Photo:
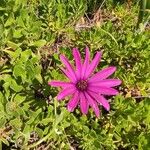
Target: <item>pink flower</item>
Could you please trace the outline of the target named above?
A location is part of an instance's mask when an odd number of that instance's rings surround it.
[[[75,70],[64,55],[60,55],[60,59],[63,63],[65,65],[66,69],[62,69],[62,70],[65,75],[69,80],[68,82],[58,81],[52,81],[48,83],[49,85],[57,87],[61,87],[64,89],[58,94],[57,99],[59,100],[63,99],[67,96],[71,95],[71,98],[67,105],[68,110],[72,112],[77,106],[79,103],[82,114],[87,114],[89,107],[90,105],[98,118],[100,114],[100,111],[98,105],[98,104],[102,105],[108,112],[110,110],[110,106],[108,102],[105,98],[104,95],[117,95],[118,91],[116,89],[112,88],[121,84],[121,81],[118,79],[107,79],[108,77],[116,71],[116,67],[108,67],[100,71],[95,74],[93,73],[97,66],[101,58],[102,53],[101,52],[97,52],[93,60],[90,63],[90,53],[88,48],[87,46],[85,52],[86,54],[85,59],[82,63],[82,60],[79,52],[77,48],[73,48],[73,54],[75,61],[76,68]]]

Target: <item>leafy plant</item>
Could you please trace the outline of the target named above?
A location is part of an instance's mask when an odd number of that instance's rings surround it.
[[[144,22],[146,26],[150,18],[150,1],[146,0],[140,0],[140,4],[139,2],[140,6],[140,9],[139,14],[138,21],[137,25],[139,26],[140,23]]]
[[[1,0],[0,7],[0,115],[0,148],[3,149],[63,149],[83,149],[87,150],[104,149],[136,149],[147,150],[150,146],[150,81],[150,74],[149,70],[150,66],[150,35],[148,25],[141,33],[136,28],[139,10],[137,1],[132,2],[130,6],[127,0],[122,3],[117,2],[114,8],[113,0],[97,2],[99,1],[92,2],[98,5],[92,5],[91,1],[59,0],[58,1],[52,0],[21,0]],[[67,111],[65,106],[66,102],[59,103],[56,98],[58,90],[48,86],[47,82],[54,79],[61,80],[66,80],[60,71],[62,65],[59,58],[59,54],[65,54],[74,64],[71,52],[71,47],[79,47],[82,56],[84,52],[85,45],[89,46],[91,50],[91,57],[95,55],[96,51],[103,50],[103,57],[100,65],[96,71],[112,65],[117,67],[117,71],[113,77],[123,80],[122,86],[118,89],[121,93],[117,96],[112,98],[107,97],[111,105],[111,109],[108,113],[102,108],[100,120],[95,117],[91,109],[87,116],[82,116],[78,108],[73,114]],[[146,11],[149,7],[148,3],[144,8]],[[144,14],[143,23],[147,19]],[[68,102],[68,99],[63,100]]]

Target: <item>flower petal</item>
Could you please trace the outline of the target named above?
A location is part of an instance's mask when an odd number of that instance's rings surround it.
[[[87,99],[86,99],[84,94],[83,93],[82,91],[80,94],[80,107],[81,111],[83,114],[87,114],[89,106]]]
[[[77,106],[79,101],[79,93],[80,92],[76,91],[73,96],[72,98],[67,105],[67,107],[68,111],[72,112]]]
[[[77,48],[73,48],[73,55],[75,60],[76,68],[76,74],[79,80],[81,72],[82,62],[80,54]]]
[[[101,94],[106,95],[117,95],[119,92],[116,90],[112,88],[106,87],[101,87],[93,86],[89,86],[88,89],[90,91]]]
[[[85,78],[88,78],[95,69],[97,66],[100,60],[102,53],[101,52],[97,52],[93,60],[86,71],[85,76]]]
[[[76,88],[74,86],[70,86],[64,89],[58,94],[57,99],[60,100],[66,97],[67,96],[71,95],[72,94],[76,91]]]
[[[62,68],[61,67],[61,71],[65,74],[64,75],[70,79],[73,83],[76,83],[76,79],[74,79],[74,77],[70,75],[70,73],[66,70]]]
[[[95,82],[105,79],[115,72],[116,71],[116,67],[108,67],[100,71],[91,77],[89,81],[91,82]]]
[[[90,95],[86,92],[84,92],[85,96],[88,101],[90,105],[93,109],[97,117],[101,116],[100,115],[100,112],[98,107],[97,104]]]
[[[85,75],[86,69],[87,69],[89,64],[90,56],[89,48],[87,46],[85,50],[85,56],[86,54],[85,59],[82,69],[81,74],[81,75],[82,80],[84,77],[84,73]]]
[[[99,103],[108,111],[110,110],[110,106],[108,101],[102,96],[93,92],[87,92]]]
[[[74,84],[70,83],[72,82],[68,82],[58,81],[51,81],[47,83],[49,84],[48,85],[56,87],[62,86],[60,87],[67,87]]]
[[[70,74],[75,81],[77,79],[75,73],[75,72],[72,67],[68,60],[65,56],[61,55],[60,54],[60,58],[62,62],[63,62]]]
[[[117,86],[121,84],[121,80],[117,79],[106,79],[104,80],[103,80],[95,82],[90,82],[89,80],[89,85],[94,86],[107,87],[112,87]]]

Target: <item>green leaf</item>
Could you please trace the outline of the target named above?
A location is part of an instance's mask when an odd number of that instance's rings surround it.
[[[5,96],[7,100],[10,95],[10,90],[9,89],[10,83],[8,81],[4,83],[3,85],[5,92]]]
[[[0,141],[1,141],[8,146],[9,146],[9,144],[8,140],[2,137],[0,137]]]
[[[41,47],[45,45],[46,43],[46,41],[44,40],[37,40],[39,41],[35,41],[32,45],[36,46],[37,47]]]
[[[19,47],[16,51],[13,51],[5,49],[3,51],[9,54],[12,60],[12,61],[16,59],[16,58],[20,56],[21,50]]]
[[[14,101],[15,102],[18,104],[21,104],[23,101],[24,103],[24,101],[26,98],[27,97],[23,95],[23,97],[21,94],[17,94],[16,96],[15,94]]]
[[[37,74],[35,77],[40,84],[44,83],[43,82],[43,79],[41,75],[42,74]]]
[[[5,23],[5,27],[11,26],[15,21],[15,19],[13,13],[11,13],[9,17]]]
[[[6,122],[6,118],[4,118],[5,116],[1,118],[0,117],[1,122],[0,120],[0,128],[4,127]]]
[[[22,121],[18,118],[16,118],[12,120],[11,119],[10,124],[17,129],[20,129],[22,125]]]
[[[26,62],[26,70],[28,77],[28,79],[32,79],[35,78],[35,69],[32,62],[29,60]]]
[[[21,56],[20,61],[25,62],[29,59],[30,56],[31,58],[32,53],[33,52],[29,49],[26,50],[21,52]]]
[[[15,80],[11,79],[10,86],[10,88],[14,90],[15,92],[19,92],[24,88],[22,86],[17,84]]]
[[[7,41],[7,46],[13,48],[14,50],[18,48],[19,48],[20,44],[17,44],[11,41]]]
[[[22,31],[22,29],[17,29],[19,30],[15,30],[13,33],[13,37],[16,38],[21,38],[23,36]]]
[[[24,82],[26,78],[25,66],[24,68],[23,64],[18,64],[14,66],[13,73],[14,77],[16,78],[20,76]]]

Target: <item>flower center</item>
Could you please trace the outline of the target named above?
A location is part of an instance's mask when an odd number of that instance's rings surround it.
[[[82,91],[86,90],[86,89],[88,85],[87,81],[85,80],[81,80],[79,81],[78,81],[76,85],[77,89],[78,89]]]

